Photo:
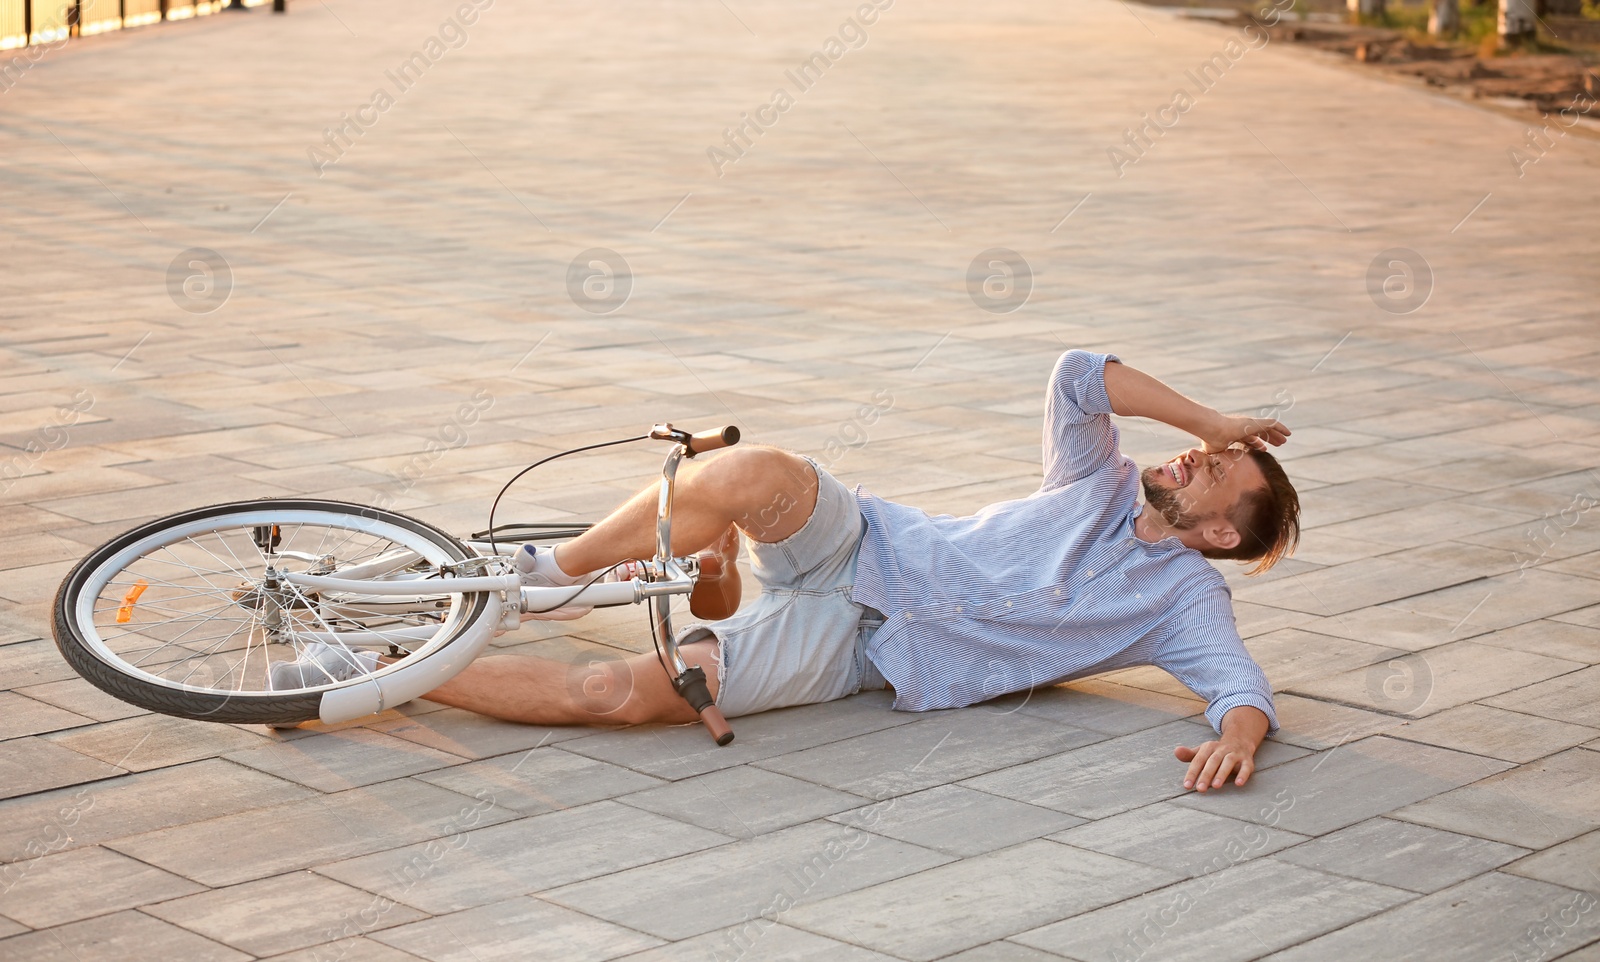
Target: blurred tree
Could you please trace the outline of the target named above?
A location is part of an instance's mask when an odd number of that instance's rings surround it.
[[[1498,31],[1502,45],[1512,45],[1531,38],[1535,32],[1536,20],[1532,0],[1499,0]]]
[[[1460,13],[1458,0],[1434,0],[1429,14],[1428,30],[1431,35],[1447,39],[1454,38],[1460,29]]]

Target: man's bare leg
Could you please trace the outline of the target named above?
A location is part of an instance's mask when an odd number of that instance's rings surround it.
[[[673,688],[654,651],[620,660],[572,663],[524,655],[497,655],[479,658],[452,679],[425,695],[427,699],[504,720],[537,725],[613,725],[652,722],[683,723],[695,721],[699,717]],[[680,647],[680,654],[689,665],[704,668],[712,696],[717,695],[717,643],[702,641]]]
[[[532,724],[624,724],[695,721],[697,715],[675,691],[654,652],[595,667],[520,655],[482,657],[425,698],[502,719]],[[814,511],[817,495],[817,474],[802,458],[776,448],[755,446],[733,449],[699,463],[684,463],[678,476],[673,507],[673,554],[683,556],[717,542],[724,547],[731,524],[759,542],[778,542],[798,532]],[[652,483],[605,519],[575,539],[556,548],[557,564],[570,574],[604,569],[625,559],[653,556],[658,484]],[[679,649],[687,663],[704,667],[713,697],[717,691],[716,643],[700,642]]]
[[[710,456],[706,462],[683,462],[677,477],[672,518],[672,552],[681,557],[716,543],[732,523],[756,541],[776,542],[795,534],[810,516],[817,498],[817,477],[811,466],[798,456],[777,448],[751,445]],[[571,576],[598,570],[630,558],[653,556],[659,484],[653,482],[606,518],[575,539],[556,548],[556,564]]]

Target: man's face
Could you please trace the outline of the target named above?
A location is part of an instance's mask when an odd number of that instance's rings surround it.
[[[1213,517],[1226,515],[1244,492],[1265,487],[1265,479],[1260,469],[1244,449],[1236,448],[1209,455],[1198,448],[1194,448],[1162,464],[1144,469],[1140,474],[1143,490],[1149,506],[1159,513],[1167,525],[1178,530],[1187,530]]]

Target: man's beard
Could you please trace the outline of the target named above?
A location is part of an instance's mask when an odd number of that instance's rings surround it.
[[[1185,510],[1184,498],[1181,489],[1170,489],[1162,487],[1155,483],[1155,479],[1163,475],[1164,469],[1159,466],[1144,469],[1141,473],[1141,482],[1146,501],[1150,508],[1158,512],[1167,526],[1177,530],[1191,530],[1203,519],[1197,514]]]

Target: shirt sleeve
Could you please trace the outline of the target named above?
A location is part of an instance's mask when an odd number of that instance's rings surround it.
[[[1194,603],[1185,604],[1160,648],[1154,663],[1208,702],[1206,718],[1220,735],[1224,716],[1234,707],[1249,705],[1261,710],[1269,720],[1269,735],[1279,728],[1270,686],[1264,673],[1250,656],[1237,632],[1228,592],[1225,585],[1218,584]]]
[[[1071,349],[1058,359],[1050,380],[1043,433],[1044,489],[1056,488],[1088,475],[1117,456],[1118,433],[1110,418],[1111,408],[1104,381],[1104,365],[1119,359],[1114,355]]]

